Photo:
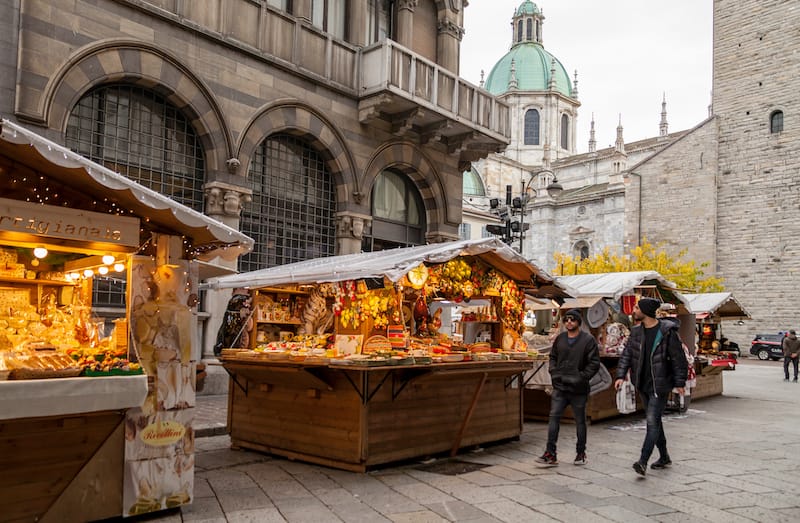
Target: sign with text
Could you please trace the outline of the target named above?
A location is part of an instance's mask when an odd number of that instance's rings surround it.
[[[10,199],[0,198],[0,235],[6,235],[10,240],[27,241],[51,241],[59,244],[61,240],[68,242],[99,243],[135,248],[139,246],[139,219],[64,207],[38,204]]]

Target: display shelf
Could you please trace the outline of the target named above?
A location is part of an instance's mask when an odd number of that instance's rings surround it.
[[[298,326],[303,323],[299,320],[285,320],[281,321],[271,320],[257,320],[256,323],[259,324],[263,324],[286,325],[291,325]]]
[[[0,276],[0,284],[6,283],[13,284],[39,285],[52,286],[75,286],[75,282],[71,282],[56,280],[36,279],[16,278],[6,277]]]

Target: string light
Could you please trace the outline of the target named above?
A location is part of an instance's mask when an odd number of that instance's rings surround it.
[[[94,275],[94,271],[91,269],[85,269],[83,273],[84,277],[89,278],[93,276]]]
[[[108,274],[109,270],[110,269],[106,266],[100,266],[98,269],[98,273],[102,275],[104,275]]]
[[[125,270],[125,265],[122,263],[117,262],[119,263],[114,264],[113,268],[115,272],[121,272]]]
[[[38,247],[34,248],[33,253],[36,258],[41,259],[47,256],[48,252],[47,248],[41,247]]]
[[[112,255],[108,254],[102,256],[102,262],[106,265],[110,265],[114,263],[115,259],[116,258]]]

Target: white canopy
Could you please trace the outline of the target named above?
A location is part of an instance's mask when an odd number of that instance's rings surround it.
[[[684,294],[688,302],[688,308],[690,312],[699,316],[712,316],[722,320],[738,320],[751,319],[750,315],[738,301],[734,297],[731,292]]]
[[[257,288],[291,284],[308,284],[385,277],[394,282],[398,281],[408,272],[422,263],[442,263],[458,256],[477,256],[521,285],[528,293],[546,297],[563,295],[562,291],[553,285],[553,278],[501,241],[494,238],[458,241],[364,253],[326,257],[207,280],[206,285],[212,289],[235,288]]]
[[[676,285],[655,271],[638,271],[634,272],[626,272],[587,274],[568,276],[556,276],[556,283],[565,289],[567,293],[576,298],[598,296],[619,300],[622,295],[628,293],[637,287],[647,284],[656,285],[660,291],[667,291],[688,307],[688,302],[677,290]]]
[[[250,237],[212,218],[185,206],[167,197],[12,122],[4,118],[0,122],[0,153],[65,184],[93,195],[105,197],[125,209],[129,209],[136,215],[160,226],[191,238],[194,247],[204,247],[202,258],[208,260],[219,256],[230,261],[251,251],[254,243]]]

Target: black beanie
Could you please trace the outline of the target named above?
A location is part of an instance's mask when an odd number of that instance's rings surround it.
[[[571,317],[576,319],[579,326],[580,325],[582,324],[582,316],[580,310],[576,309],[570,309],[564,316],[564,318]]]
[[[645,315],[652,318],[656,318],[656,312],[660,306],[661,302],[655,299],[649,298],[643,298],[638,301],[638,306],[641,312]]]

